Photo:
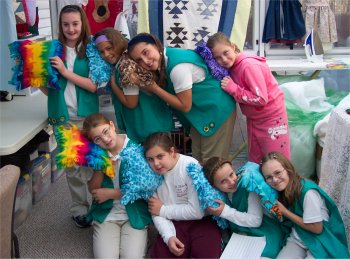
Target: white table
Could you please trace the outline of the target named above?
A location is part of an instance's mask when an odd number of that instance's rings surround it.
[[[324,62],[326,61],[315,63],[311,62],[306,59],[299,59],[281,60],[267,59],[267,63],[271,71],[300,71],[321,70],[325,70],[330,68],[327,68],[327,64],[331,62]]]
[[[334,108],[331,114],[326,135],[324,148],[322,153],[320,181],[319,185],[323,188],[336,203],[343,219],[346,230],[348,244],[350,248],[350,116],[346,113],[344,107]]]
[[[8,155],[16,152],[28,142],[48,124],[47,113],[47,97],[39,91],[27,96],[14,96],[14,100],[7,102],[0,102],[0,155]]]

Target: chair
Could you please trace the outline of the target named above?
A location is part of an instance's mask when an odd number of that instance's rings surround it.
[[[16,166],[12,165],[8,165],[0,168],[0,258],[13,258],[13,252],[15,249],[15,258],[19,257],[19,253],[18,240],[13,230],[14,213],[15,197],[16,189],[18,181],[20,174],[20,168]]]

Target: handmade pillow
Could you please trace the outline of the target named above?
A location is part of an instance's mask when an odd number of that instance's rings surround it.
[[[228,70],[223,67],[219,65],[213,56],[211,50],[205,45],[198,45],[195,50],[204,60],[208,67],[211,74],[218,80],[222,80],[224,77],[229,76],[229,74]]]
[[[255,192],[260,196],[260,200],[261,204],[266,211],[274,216],[282,222],[282,214],[277,204],[278,194],[276,190],[275,190],[267,184],[259,169],[259,165],[255,163],[251,162],[247,162],[246,164],[241,167],[237,170],[237,175],[239,178],[238,187],[246,189],[249,192]]]
[[[8,83],[15,85],[18,91],[31,86],[34,87],[47,87],[56,89],[60,89],[59,82],[59,74],[57,70],[51,66],[49,58],[56,56],[58,56],[64,61],[64,49],[62,44],[57,40],[37,41],[26,40],[22,41],[16,41],[10,44],[9,43],[10,57],[17,62],[12,69],[14,73],[12,79]]]
[[[114,178],[114,168],[112,162],[109,157],[107,152],[96,144],[88,140],[74,124],[70,129],[67,129],[62,125],[55,129],[55,135],[58,147],[58,153],[56,156],[57,167],[61,169],[62,168],[67,168],[75,166],[85,166],[90,167],[95,170],[100,170],[104,172],[108,177]]]
[[[119,154],[122,162],[121,167],[122,179],[121,190],[123,195],[120,201],[124,205],[131,203],[138,199],[143,199],[148,200],[153,194],[162,182],[163,178],[161,175],[157,174],[151,169],[144,156],[143,147],[139,144],[129,141],[128,145]]]
[[[221,200],[226,203],[228,200],[226,195],[212,186],[208,181],[203,172],[201,166],[192,162],[188,165],[186,169],[188,174],[191,178],[201,204],[201,209],[206,209],[207,207],[211,207],[215,208],[220,205],[214,201],[217,199]],[[217,222],[218,226],[223,229],[228,228],[228,223],[225,219],[215,215],[212,216]]]
[[[130,85],[134,85],[142,88],[143,87],[150,86],[153,81],[153,76],[152,72],[147,70],[143,68],[130,58],[127,53],[124,53],[120,59],[117,65],[117,69],[120,75],[120,81],[121,87],[126,87]]]
[[[109,81],[112,73],[112,66],[101,57],[94,40],[92,36],[90,40],[90,41],[87,45],[86,51],[86,55],[88,59],[89,65],[89,76],[93,83],[97,84],[99,86],[97,87],[102,87],[106,85]]]

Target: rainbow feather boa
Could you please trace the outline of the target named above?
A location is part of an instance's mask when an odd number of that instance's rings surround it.
[[[106,150],[103,149],[94,143],[88,140],[74,124],[70,129],[65,129],[63,125],[62,125],[55,129],[55,135],[57,142],[59,150],[58,154],[56,156],[57,168],[67,168],[75,166],[85,166],[93,168],[95,170],[100,170],[104,172],[108,177],[114,178],[114,168],[112,162],[109,157]]]
[[[49,58],[51,57],[58,56],[64,61],[64,49],[62,44],[58,40],[38,41],[25,40],[23,41],[16,41],[8,45],[10,52],[10,57],[17,62],[16,64],[12,69],[14,73],[9,83],[16,86],[16,90],[21,90],[31,86],[34,87],[47,87],[59,90],[60,89],[59,82],[59,74],[57,70],[51,66]]]

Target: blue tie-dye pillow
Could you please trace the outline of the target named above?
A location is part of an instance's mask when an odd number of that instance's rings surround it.
[[[120,202],[124,205],[131,203],[138,199],[143,199],[148,200],[153,194],[160,185],[162,183],[163,177],[157,174],[151,169],[144,156],[143,148],[141,145],[134,143],[129,140],[127,147],[123,149],[120,153],[121,161],[121,166],[120,171],[122,175],[122,179],[121,190],[123,195]]]
[[[215,188],[209,183],[204,174],[200,165],[194,163],[190,163],[186,168],[188,174],[191,178],[201,204],[201,208],[204,209],[211,207],[215,208],[219,206],[219,204],[215,202],[216,199],[221,200],[227,204],[227,196],[223,193]],[[223,229],[228,228],[228,222],[224,219],[218,216],[214,215],[213,214],[213,218],[217,221],[218,226]]]

